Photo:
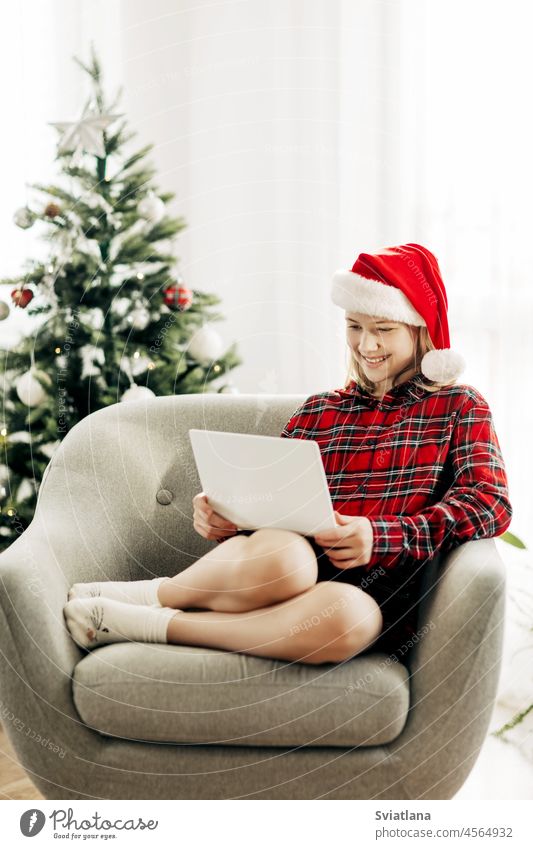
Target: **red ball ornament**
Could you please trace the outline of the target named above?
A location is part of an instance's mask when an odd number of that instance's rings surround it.
[[[15,288],[11,293],[11,297],[15,305],[24,308],[28,305],[33,298],[34,294],[31,289],[27,288]]]
[[[171,285],[164,290],[163,297],[164,302],[170,309],[177,309],[181,311],[187,310],[191,306],[193,299],[193,292],[185,286],[177,284],[179,285]]]

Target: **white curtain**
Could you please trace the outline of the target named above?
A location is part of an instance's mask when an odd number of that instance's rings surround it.
[[[49,249],[39,236],[43,231],[39,226],[23,231],[13,224],[14,211],[28,203],[32,206],[43,201],[44,195],[29,188],[29,184],[57,182],[58,172],[55,161],[57,131],[47,123],[78,118],[89,90],[85,76],[71,58],[75,55],[88,60],[91,39],[97,45],[111,83],[118,86],[122,79],[120,3],[115,0],[73,0],[25,0],[19,4],[9,3],[0,5],[0,71],[2,80],[3,110],[2,132],[0,136],[0,160],[3,164],[0,203],[1,258],[0,277],[13,277],[24,272],[25,262],[31,258],[45,259]],[[21,335],[30,332],[35,323],[22,308],[13,308],[8,320],[0,323],[0,345],[7,348],[15,344]],[[10,287],[0,286],[0,299],[11,305]]]
[[[7,92],[8,131],[2,137],[5,186],[0,198],[4,249],[2,274],[15,273],[39,249],[33,231],[19,231],[12,224],[13,210],[25,202],[24,181],[54,179],[54,132],[45,122],[77,116],[86,92],[71,55],[88,58],[91,38],[100,53],[111,94],[120,81],[126,86],[122,104],[140,145],[152,141],[159,188],[177,192],[171,209],[189,222],[177,243],[182,274],[191,287],[219,293],[225,321],[216,325],[228,346],[236,339],[245,363],[232,376],[241,392],[312,393],[342,385],[346,362],[341,311],[329,301],[330,278],[336,267],[350,268],[359,251],[410,240],[426,244],[438,257],[449,294],[452,344],[464,352],[469,366],[462,380],[477,387],[490,402],[508,467],[515,515],[512,528],[526,537],[533,515],[528,489],[532,466],[526,446],[532,419],[530,383],[532,299],[528,258],[531,196],[530,48],[531,14],[526,4],[421,0],[273,0],[188,1],[162,0],[27,2],[3,14],[3,58],[14,80]],[[12,332],[14,318],[0,326],[0,331]]]
[[[144,3],[124,3],[124,47],[129,114],[146,139],[156,138],[161,183],[177,190],[176,209],[184,212],[189,223],[178,243],[184,277],[193,287],[216,291],[222,298],[226,322],[219,329],[228,345],[236,338],[245,363],[233,376],[242,392],[308,393],[340,383],[344,375],[343,352],[329,310],[329,277],[339,259],[338,237],[339,57],[339,4],[311,1],[266,3],[250,0],[243,2],[156,3],[150,16]]]
[[[471,0],[467,3],[407,0],[396,5],[393,19],[387,6],[392,51],[387,50],[386,117],[384,128],[388,154],[383,161],[383,226],[381,242],[390,243],[408,238],[428,245],[438,256],[448,290],[452,344],[464,352],[469,367],[460,381],[474,385],[489,401],[509,473],[514,530],[527,540],[533,517],[533,504],[529,492],[532,465],[527,446],[533,420],[532,381],[527,364],[533,362],[533,293],[530,264],[533,125],[530,118],[530,91],[533,67],[530,39],[533,21],[533,9],[521,2],[499,3]]]

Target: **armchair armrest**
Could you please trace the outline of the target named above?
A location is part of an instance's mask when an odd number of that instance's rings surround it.
[[[418,632],[420,636],[406,662],[410,670],[411,703],[408,719],[403,734],[386,748],[395,762],[396,779],[403,790],[400,798],[449,798],[450,783],[459,789],[472,769],[486,735],[495,700],[501,665],[505,607],[505,568],[493,538],[468,542],[430,563],[423,583]],[[439,776],[427,787],[427,775]]]
[[[42,722],[42,712],[49,708],[58,711],[58,729],[61,717],[70,716],[80,721],[71,700],[71,673],[83,654],[68,633],[63,615],[68,589],[74,582],[97,579],[130,579],[132,556],[126,543],[106,518],[97,494],[81,477],[61,466],[52,466],[48,471],[34,519],[26,530],[0,557],[0,692],[3,704],[12,710],[14,705],[25,705],[25,724],[34,728],[50,728],[50,722]]]

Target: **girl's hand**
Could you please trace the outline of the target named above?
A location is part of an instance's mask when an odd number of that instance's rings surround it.
[[[193,497],[193,526],[198,533],[206,539],[220,541],[236,534],[238,530],[235,525],[214,511],[209,504],[207,497],[203,491]]]
[[[373,542],[373,528],[368,518],[343,515],[334,510],[337,527],[320,532],[314,536],[315,541],[325,549],[331,562],[339,569],[352,568],[368,564],[372,556]]]

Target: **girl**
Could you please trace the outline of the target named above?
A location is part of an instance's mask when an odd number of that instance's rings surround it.
[[[474,387],[454,383],[465,366],[461,357],[450,349],[446,294],[436,256],[420,245],[411,243],[360,254],[351,270],[335,273],[330,297],[345,313],[351,365],[343,388],[310,396],[294,413],[280,435],[315,440],[319,444],[335,511],[336,527],[308,538],[285,530],[264,529],[243,532],[211,509],[203,492],[193,498],[195,528],[204,538],[218,540],[221,544],[175,577],[135,582],[109,582],[73,585],[64,611],[68,627],[78,645],[88,648],[115,641],[138,640],[203,646],[313,664],[342,661],[369,649],[395,654],[416,632],[420,580],[427,561],[469,540],[500,535],[509,527],[512,513],[504,464],[487,402]]]

